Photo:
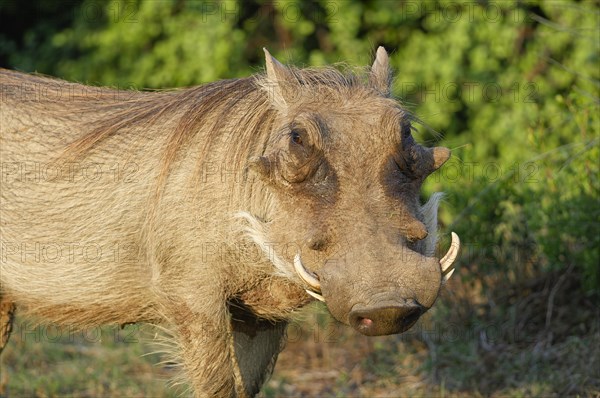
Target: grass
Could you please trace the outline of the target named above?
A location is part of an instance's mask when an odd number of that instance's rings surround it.
[[[263,390],[263,397],[347,397],[351,396],[374,397],[427,396],[445,397],[517,396],[529,397],[600,396],[600,334],[597,328],[592,332],[569,336],[550,345],[531,336],[511,336],[513,343],[505,341],[506,336],[486,337],[482,330],[499,330],[494,327],[477,325],[467,328],[452,328],[438,322],[439,314],[433,313],[421,321],[420,329],[405,336],[389,336],[366,339],[347,329],[340,329],[339,340],[335,342],[309,341],[291,343],[281,355],[274,376]]]
[[[17,317],[9,343],[2,355],[2,362],[0,376],[0,396],[21,397],[95,397],[118,396],[137,397],[158,396],[163,397],[176,396],[164,386],[170,371],[152,365],[158,361],[158,355],[143,355],[152,350],[143,340],[148,331],[137,325],[126,326],[123,330],[117,327],[107,327],[77,331],[68,328],[46,327],[38,326],[26,319]]]
[[[264,385],[260,397],[389,397],[412,396],[467,397],[525,397],[600,396],[600,316],[597,296],[578,292],[579,276],[562,271],[529,280],[521,286],[505,287],[486,292],[487,300],[482,300],[483,291],[478,290],[476,282],[455,278],[433,309],[412,329],[403,335],[376,337],[365,337],[332,320],[320,305],[309,306],[289,328],[287,348],[280,355],[273,377]],[[1,358],[0,395],[12,397],[174,397],[177,391],[166,388],[166,381],[174,375],[171,367],[156,365],[161,359],[158,354],[143,355],[154,350],[150,341],[154,331],[146,326],[108,327],[82,332],[36,327],[26,319],[17,318],[11,339]],[[552,315],[548,317],[550,298],[552,302]]]

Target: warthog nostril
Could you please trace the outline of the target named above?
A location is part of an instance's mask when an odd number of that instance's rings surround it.
[[[394,334],[403,332],[410,328],[418,319],[424,311],[422,307],[417,305],[387,305],[379,307],[375,305],[368,307],[357,307],[356,305],[349,315],[350,325],[362,334],[370,336]]]

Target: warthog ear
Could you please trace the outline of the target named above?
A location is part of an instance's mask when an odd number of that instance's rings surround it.
[[[410,151],[409,159],[403,159],[401,156],[397,162],[401,169],[405,169],[408,168],[416,178],[425,178],[441,167],[449,158],[451,154],[451,152],[448,148],[440,147],[427,148],[420,145],[414,145]]]
[[[266,88],[273,103],[277,109],[284,111],[288,106],[286,99],[290,96],[286,95],[291,90],[295,79],[291,71],[272,56],[266,48],[263,48],[265,55],[266,67],[268,83]]]
[[[384,47],[380,46],[377,51],[375,60],[371,68],[371,71],[369,77],[369,85],[379,91],[386,96],[390,96],[391,78],[391,73],[389,65],[389,57]]]
[[[433,163],[434,170],[436,170],[442,166],[449,158],[451,154],[451,152],[448,148],[444,147],[435,147],[431,149],[433,157],[434,165]]]
[[[438,169],[450,158],[451,152],[448,148],[442,147],[435,147],[431,148],[425,148],[424,152],[420,152],[425,156],[420,160],[413,164],[413,172],[418,175],[424,178],[428,176]]]

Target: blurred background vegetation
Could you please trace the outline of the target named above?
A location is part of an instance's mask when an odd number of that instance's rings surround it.
[[[452,159],[426,182],[425,196],[438,189],[448,193],[440,215],[443,235],[454,229],[462,238],[464,246],[457,275],[431,315],[421,322],[421,331],[451,324],[454,338],[415,332],[411,338],[394,337],[366,340],[339,329],[317,309],[306,316],[324,330],[335,330],[336,342],[314,339],[307,354],[305,341],[283,353],[273,380],[264,388],[266,396],[408,394],[529,395],[600,394],[599,308],[600,268],[599,142],[600,138],[600,10],[596,1],[530,1],[470,2],[378,0],[261,1],[189,1],[181,0],[125,1],[0,1],[0,66],[30,72],[37,72],[94,85],[146,89],[188,86],[225,78],[243,77],[263,70],[263,46],[282,61],[302,66],[316,66],[342,62],[351,65],[370,65],[376,46],[383,45],[391,54],[391,63],[396,73],[393,93],[423,121],[417,139],[426,144],[442,144],[454,150]],[[358,356],[334,351],[345,343]],[[68,393],[40,387],[43,395]],[[301,376],[317,368],[315,380]]]

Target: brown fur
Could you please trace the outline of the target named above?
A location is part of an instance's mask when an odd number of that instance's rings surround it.
[[[422,208],[418,199],[421,181],[447,158],[414,144],[410,135],[410,116],[390,97],[387,55],[379,54],[367,80],[360,75],[328,68],[318,70],[285,68],[267,55],[267,75],[223,81],[186,89],[157,92],[115,92],[4,70],[0,71],[2,90],[0,157],[2,163],[0,224],[0,338],[13,302],[24,312],[52,321],[85,327],[105,323],[151,322],[164,324],[175,338],[185,373],[197,396],[254,395],[272,369],[283,340],[286,320],[310,299],[290,265],[296,252],[301,252],[309,268],[322,273],[326,299],[334,316],[347,322],[347,303],[362,300],[380,288],[384,291],[394,288],[430,307],[439,290],[439,271],[433,258],[438,196]],[[399,267],[393,276],[403,283],[393,287],[368,266],[338,278],[332,260],[384,267],[404,253],[408,249],[411,268]],[[364,290],[351,292],[345,279],[363,273]],[[287,137],[297,127],[302,134],[297,147]]]

